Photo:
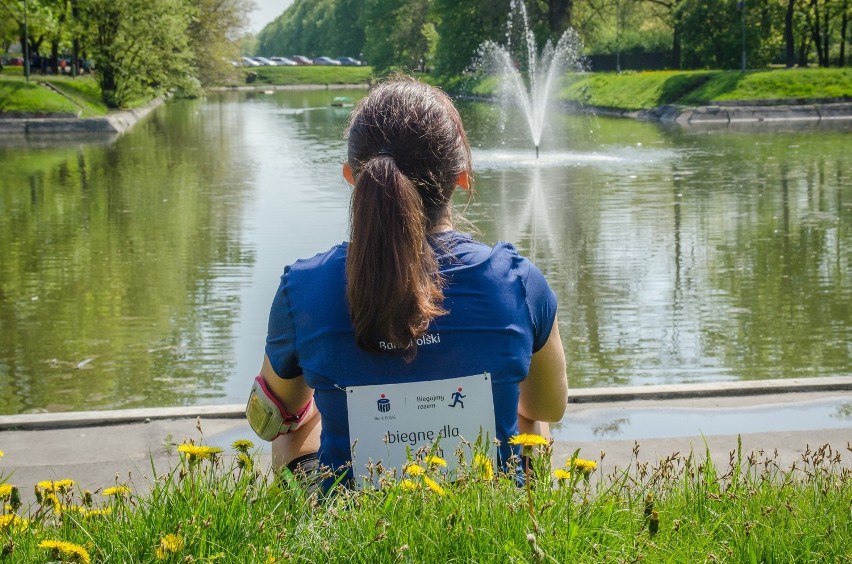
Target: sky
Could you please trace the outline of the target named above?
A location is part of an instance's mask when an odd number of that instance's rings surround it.
[[[293,0],[254,0],[256,8],[250,15],[249,31],[253,33],[257,33],[261,31],[265,25],[269,23],[279,16],[285,9],[293,3]]]

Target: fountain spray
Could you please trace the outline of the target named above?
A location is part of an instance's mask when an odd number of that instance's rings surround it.
[[[566,70],[582,70],[581,58],[582,44],[576,31],[571,28],[565,31],[555,45],[549,39],[538,53],[535,36],[530,29],[525,4],[520,0],[512,0],[505,46],[489,41],[481,46],[482,59],[494,73],[501,77],[501,97],[508,108],[514,101],[523,112],[536,153],[539,159],[540,144],[549,102],[555,86]],[[519,19],[519,29],[514,27]],[[512,40],[519,33],[517,42]]]

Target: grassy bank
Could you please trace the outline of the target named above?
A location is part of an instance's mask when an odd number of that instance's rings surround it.
[[[688,105],[704,105],[728,101],[799,100],[821,100],[837,98],[852,99],[852,69],[832,69],[753,70],[745,73],[737,71],[670,71],[631,73],[599,73],[569,77],[558,96],[564,100],[594,106],[632,110],[649,109],[665,104]]]
[[[323,502],[307,492],[289,473],[275,480],[256,467],[249,441],[235,441],[232,452],[184,443],[179,464],[138,492],[132,483],[106,484],[95,492],[79,491],[71,480],[44,481],[35,488],[39,501],[28,509],[21,506],[0,462],[0,539],[4,562],[285,562],[346,561],[369,562],[577,562],[716,562],[847,562],[852,548],[852,473],[839,452],[825,446],[805,452],[792,468],[781,469],[771,454],[736,452],[720,468],[704,455],[674,454],[653,464],[641,462],[638,444],[630,468],[597,477],[595,462],[573,458],[551,469],[548,450],[534,457],[536,476],[529,491],[516,487],[513,477],[494,475],[490,462],[466,463],[453,484],[440,477],[440,458],[407,468],[405,481],[387,480],[381,491],[343,492]]]
[[[240,69],[240,74],[244,79],[246,83],[262,85],[264,84],[286,86],[311,85],[362,84],[368,83],[372,76],[372,67],[303,66],[280,66],[276,67],[256,67],[248,69]],[[250,82],[249,75],[255,75],[255,79]]]
[[[21,76],[12,76],[0,75],[0,113],[9,112],[44,113],[78,113],[83,117],[104,116],[108,110],[100,98],[100,90],[95,79],[87,76],[74,78],[58,76],[42,76],[34,77],[28,82]],[[45,86],[45,83],[53,86],[58,92]]]
[[[752,71],[741,73],[737,71],[678,71],[603,73],[567,75],[557,96],[561,100],[593,106],[629,110],[649,109],[668,104],[691,106],[712,104],[735,100],[739,101],[852,99],[852,69],[807,69]],[[83,116],[106,115],[107,109],[101,101],[97,83],[92,77],[34,77],[28,85],[21,76],[0,75],[0,112],[82,112]],[[357,84],[369,83],[373,78],[372,67],[297,66],[293,67],[262,67],[237,69],[232,86],[251,84],[258,86],[271,85],[283,86]],[[423,77],[451,92],[490,96],[497,92],[500,83],[496,77],[461,77],[442,79]],[[65,94],[67,98],[38,85],[39,82],[48,82]]]

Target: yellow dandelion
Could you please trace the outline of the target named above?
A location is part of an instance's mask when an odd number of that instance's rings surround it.
[[[423,478],[424,481],[429,488],[431,490],[441,496],[445,495],[444,489],[436,482],[427,476],[424,475]]]
[[[567,481],[571,479],[571,472],[560,468],[561,469],[556,469],[553,473],[556,478],[561,482],[563,481]]]
[[[87,511],[86,507],[78,505],[60,505],[60,512],[65,513],[78,513],[82,515],[85,515]]]
[[[417,476],[422,475],[426,472],[424,468],[414,463],[409,463],[404,466],[404,473],[413,476]]]
[[[5,500],[10,498],[12,494],[14,487],[13,485],[4,483],[5,484],[0,484],[0,500]]]
[[[101,492],[103,496],[111,496],[117,498],[122,498],[131,493],[131,489],[124,485],[117,486],[111,487],[105,489]]]
[[[184,540],[180,537],[174,534],[167,534],[160,539],[160,543],[155,551],[155,555],[158,560],[167,560],[171,555],[176,553],[183,549],[184,545]]]
[[[489,481],[493,479],[494,475],[493,462],[491,458],[478,452],[474,457],[473,465],[479,472],[483,480]]]
[[[245,439],[239,439],[234,441],[231,445],[231,447],[239,452],[246,453],[255,446],[253,442],[249,440]]]
[[[206,459],[212,458],[214,455],[222,452],[222,448],[216,447],[202,446],[185,443],[178,446],[178,451],[186,455],[190,461]]]
[[[586,473],[589,473],[597,469],[597,464],[595,461],[577,458],[573,462],[574,467],[579,471]],[[572,461],[569,459],[566,463],[570,465]]]
[[[0,458],[4,457],[5,455],[5,454],[1,449],[0,451]]]
[[[28,521],[19,517],[19,516],[13,513],[0,515],[0,532],[5,531],[22,531],[26,529],[28,525]]]
[[[57,493],[55,492],[64,493],[72,489],[74,484],[73,480],[69,479],[61,479],[63,480],[52,481],[48,480],[40,481],[36,486],[36,488],[48,492]]]
[[[447,467],[447,463],[444,459],[437,456],[427,456],[425,460],[426,464],[430,466],[436,466]]]
[[[540,435],[532,434],[521,434],[512,436],[509,440],[509,443],[515,445],[521,445],[525,447],[530,447],[544,445],[548,444],[549,441]]]
[[[65,541],[57,540],[42,540],[38,546],[53,551],[55,557],[61,556],[64,559],[68,559],[86,564],[90,563],[90,557],[85,548],[79,545]]]
[[[401,489],[405,491],[415,491],[419,489],[419,485],[413,481],[409,479],[403,479],[399,484]]]
[[[253,468],[253,461],[251,457],[247,454],[241,451],[237,456],[236,461],[238,467],[243,468],[247,471],[251,471]]]
[[[102,517],[107,516],[112,514],[112,507],[103,507],[105,508],[93,509],[89,510],[83,515],[87,518]]]

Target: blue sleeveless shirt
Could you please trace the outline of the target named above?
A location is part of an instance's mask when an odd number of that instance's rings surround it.
[[[287,379],[304,375],[306,383],[315,390],[315,400],[322,422],[319,463],[339,472],[351,461],[346,388],[352,386],[428,381],[490,372],[501,465],[520,450],[507,443],[509,438],[518,433],[517,412],[520,382],[526,378],[532,354],[546,344],[556,315],[556,298],[540,271],[509,244],[500,242],[493,248],[454,231],[438,234],[432,240],[440,271],[445,281],[443,306],[449,313],[433,320],[426,334],[418,340],[417,356],[408,364],[398,355],[367,352],[357,347],[348,307],[345,270],[347,243],[340,244],[321,254],[286,267],[271,308],[266,347],[271,366],[280,377]]]

